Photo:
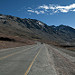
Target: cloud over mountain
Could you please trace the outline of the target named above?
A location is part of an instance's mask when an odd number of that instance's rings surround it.
[[[45,4],[37,7],[38,8],[27,10],[27,11],[32,13],[41,14],[49,14],[53,13],[51,14],[56,13],[60,13],[61,12],[62,13],[75,12],[75,3],[72,4],[64,6],[60,5],[56,5],[52,4],[46,5]]]
[[[41,10],[41,11],[34,10],[30,9],[31,10],[26,10],[29,12],[39,14],[44,14],[44,11]]]

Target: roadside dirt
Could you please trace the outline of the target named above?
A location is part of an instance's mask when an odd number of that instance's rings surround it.
[[[57,50],[53,47],[49,46],[49,50],[48,48],[49,53],[52,52],[52,56],[53,58],[54,64],[57,74],[58,75],[75,75],[75,62],[73,62],[66,57],[64,56],[66,55],[63,55],[67,53],[63,53],[64,51],[62,53],[62,50],[61,49]],[[60,50],[61,52],[61,53],[59,52]],[[72,56],[68,55],[71,57],[72,57]],[[73,57],[73,58],[74,58],[75,57]]]
[[[36,43],[32,40],[30,40],[26,38],[24,38],[17,36],[12,36],[1,34],[0,35],[0,49],[7,48],[17,47],[21,46],[30,45]]]

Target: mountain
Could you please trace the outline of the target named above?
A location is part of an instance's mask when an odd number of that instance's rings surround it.
[[[39,41],[43,42],[58,45],[56,44],[65,45],[75,45],[75,29],[71,27],[65,25],[53,26],[55,25],[49,26],[46,24],[42,22],[35,19],[25,19],[27,18],[23,19],[21,18],[8,15],[6,15],[0,14],[0,37],[5,37],[12,36],[16,37],[16,39],[17,41],[17,37],[25,39],[34,40],[35,41]],[[15,39],[15,38],[11,38],[14,39]],[[20,41],[19,39],[18,41]]]

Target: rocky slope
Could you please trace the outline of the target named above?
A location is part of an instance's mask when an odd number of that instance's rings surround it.
[[[72,28],[68,26],[63,25],[57,26],[49,26],[46,24],[40,21],[33,19],[28,19],[24,18],[26,19],[21,19],[21,18],[8,15],[4,15],[0,14],[0,34],[1,34],[0,37],[4,37],[2,36],[1,35],[13,36],[16,37],[16,36],[26,39],[34,40],[38,40],[42,42],[50,43],[54,44],[69,45],[75,45],[75,42],[74,44],[75,40],[75,29]]]

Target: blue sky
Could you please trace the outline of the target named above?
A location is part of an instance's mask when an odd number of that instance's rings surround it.
[[[49,25],[59,25],[61,24],[68,25],[75,28],[75,0],[0,0],[0,14],[12,15],[15,16],[23,18],[27,18],[36,19],[41,21]]]

